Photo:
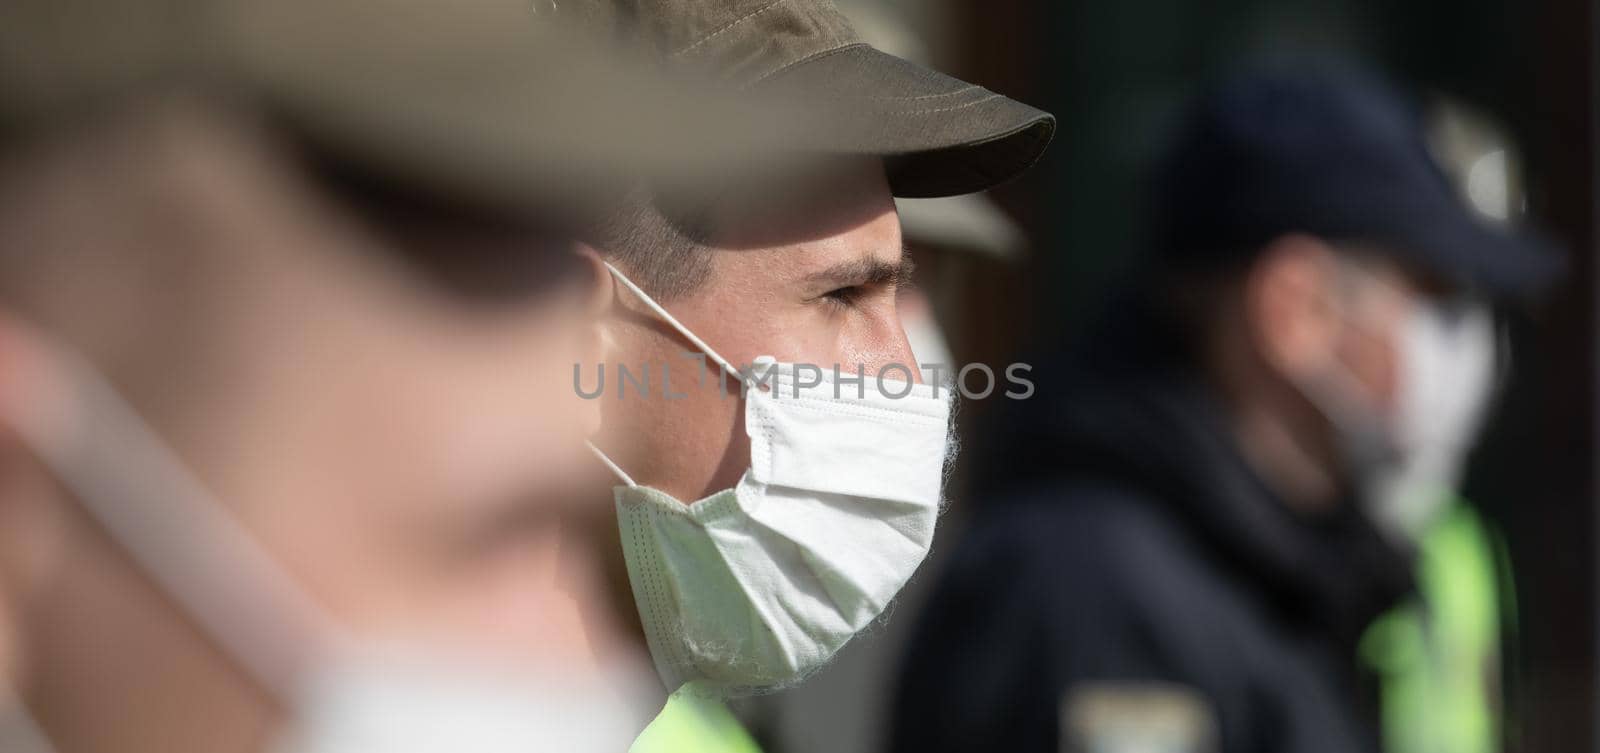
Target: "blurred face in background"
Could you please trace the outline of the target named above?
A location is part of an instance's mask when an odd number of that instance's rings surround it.
[[[1235,389],[1236,400],[1267,405],[1300,440],[1295,443],[1322,468],[1322,492],[1299,495],[1311,499],[1349,490],[1367,498],[1389,496],[1394,490],[1377,489],[1379,479],[1424,463],[1429,482],[1446,487],[1453,483],[1461,457],[1474,439],[1491,392],[1498,364],[1492,314],[1486,301],[1461,293],[1378,252],[1354,247],[1339,249],[1309,236],[1287,236],[1273,243],[1252,267],[1242,289],[1249,345],[1269,375],[1254,399]],[[1267,465],[1292,466],[1282,455]],[[1394,500],[1368,499],[1385,506]]]
[[[1287,378],[1297,383],[1324,383],[1344,379],[1350,399],[1366,405],[1375,412],[1390,412],[1399,395],[1399,334],[1409,311],[1425,294],[1424,288],[1398,265],[1379,257],[1355,257],[1308,239],[1291,239],[1281,242],[1274,252],[1282,257],[1267,260],[1257,300],[1259,322],[1268,358],[1274,360]]]
[[[310,178],[289,149],[255,127],[192,104],[174,104],[63,136],[11,156],[0,173],[0,254],[6,269],[0,337],[0,405],[8,424],[0,438],[0,666],[60,751],[221,751],[253,749],[269,736],[284,710],[273,696],[180,609],[75,502],[57,469],[47,469],[10,428],[12,419],[60,387],[61,352],[80,352],[203,485],[209,496],[333,622],[377,640],[426,641],[498,656],[592,663],[612,650],[604,634],[557,619],[593,605],[587,552],[554,546],[577,489],[593,485],[580,443],[599,419],[568,387],[570,364],[586,357],[594,338],[578,281],[593,270],[563,243],[511,225],[488,228],[403,205],[409,226],[402,234]],[[456,258],[498,269],[494,295],[477,295],[436,269]],[[260,626],[266,655],[303,659],[299,638]],[[252,583],[222,584],[214,591],[250,603]]]

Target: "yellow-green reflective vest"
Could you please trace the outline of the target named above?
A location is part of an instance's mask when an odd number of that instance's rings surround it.
[[[1502,626],[1514,628],[1515,612],[1509,564],[1502,541],[1468,504],[1455,499],[1419,543],[1416,571],[1417,597],[1381,616],[1364,634],[1360,648],[1363,660],[1379,675],[1383,741],[1387,753],[1496,753],[1502,749],[1503,729],[1501,670]]]
[[[703,693],[697,693],[688,685],[669,695],[666,705],[629,748],[631,753],[761,753],[759,747],[722,701]]]

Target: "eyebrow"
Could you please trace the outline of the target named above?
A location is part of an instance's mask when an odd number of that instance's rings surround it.
[[[899,258],[894,261],[887,261],[876,256],[859,258],[837,263],[806,275],[805,281],[812,285],[834,288],[862,285],[901,287],[909,285],[913,277],[914,265],[908,249],[903,247]]]

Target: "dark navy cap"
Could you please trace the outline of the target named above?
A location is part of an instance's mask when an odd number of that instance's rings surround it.
[[[1563,267],[1563,255],[1547,240],[1489,221],[1468,206],[1430,154],[1419,110],[1373,76],[1348,68],[1318,67],[1239,74],[1217,85],[1195,103],[1155,174],[1155,250],[1160,259],[1178,268],[1209,268],[1246,261],[1277,236],[1301,231],[1330,241],[1366,243],[1424,272],[1493,296],[1517,296],[1536,292],[1554,280]]]

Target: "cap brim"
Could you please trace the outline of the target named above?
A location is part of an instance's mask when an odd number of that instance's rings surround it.
[[[1010,180],[1037,162],[1054,136],[1055,118],[1050,114],[988,90],[892,56],[861,43],[837,49],[790,66],[766,83],[802,101],[830,126],[814,133],[806,146],[834,153],[883,156],[892,191],[901,198],[932,198],[978,192]]]
[[[1529,298],[1541,293],[1560,278],[1566,267],[1566,257],[1560,246],[1550,239],[1529,230],[1513,231],[1493,226],[1458,211],[1455,221],[1420,224],[1416,233],[1402,241],[1424,266],[1465,287],[1482,291],[1497,298]]]

